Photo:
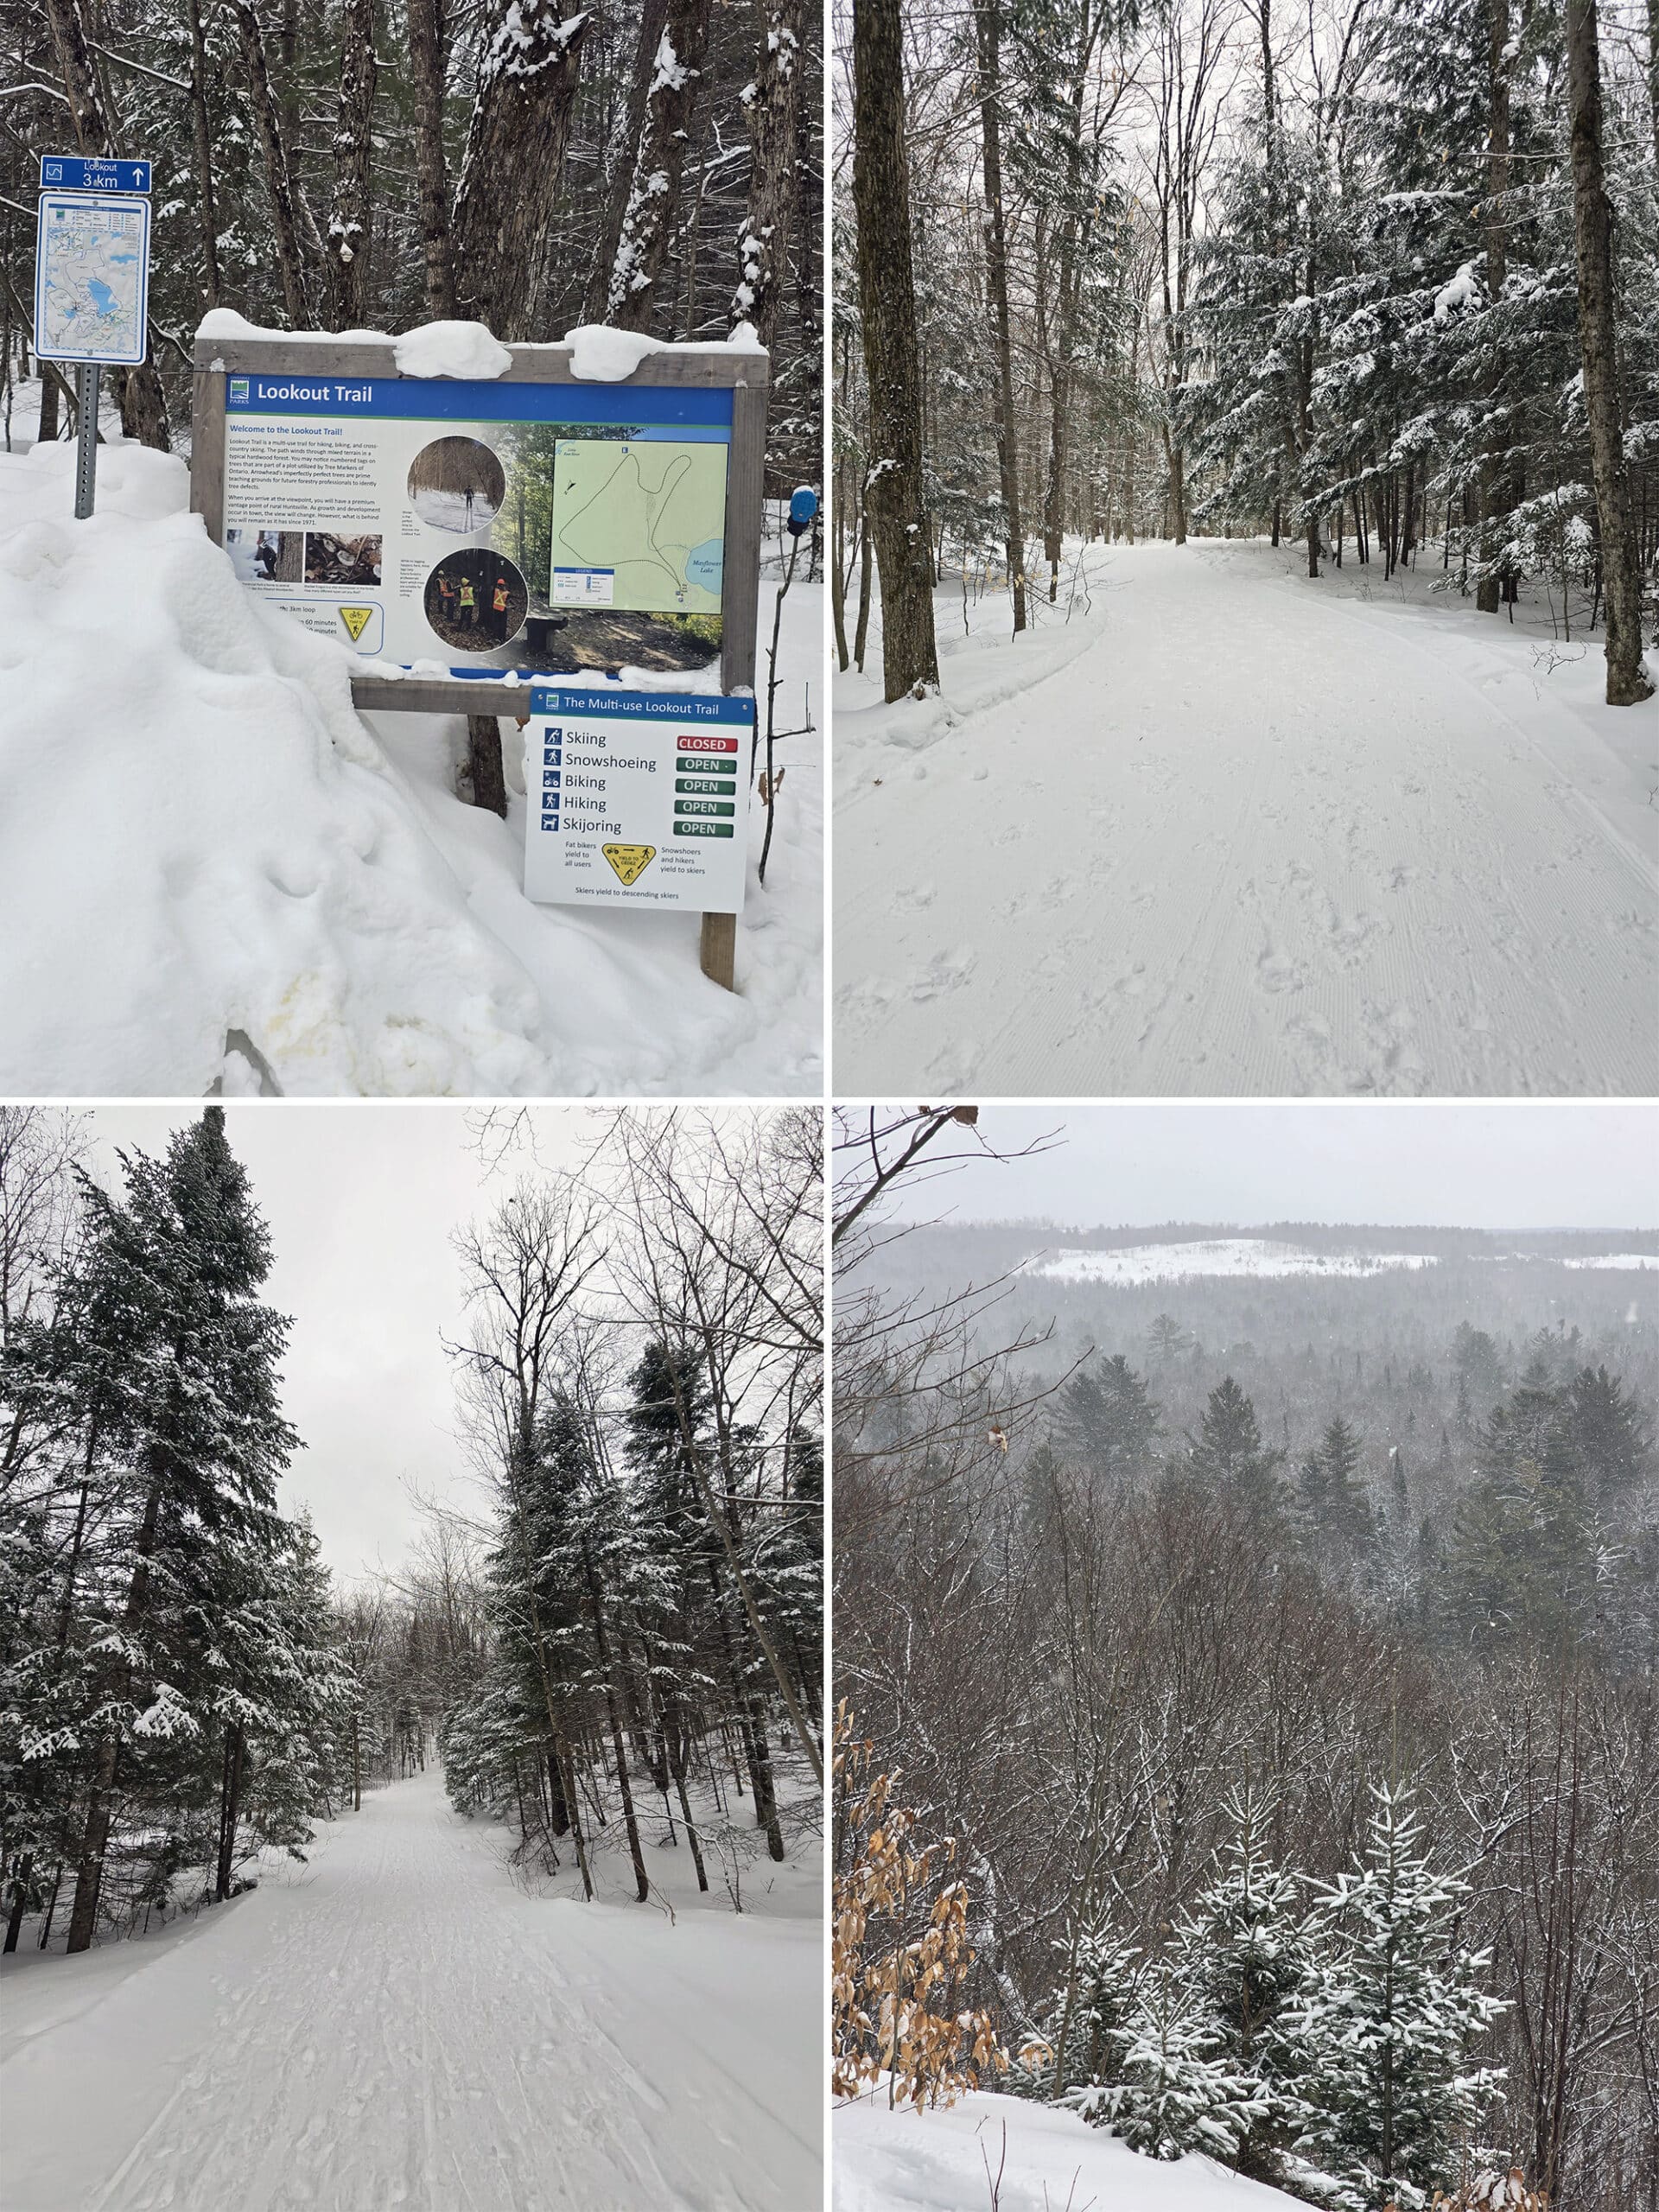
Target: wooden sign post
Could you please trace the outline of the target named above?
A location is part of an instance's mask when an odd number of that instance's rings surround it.
[[[578,378],[569,346],[512,346],[511,365],[493,379],[404,375],[395,340],[251,333],[198,337],[194,362],[190,503],[250,588],[359,655],[353,701],[361,709],[526,717],[531,684],[605,683],[624,665],[661,671],[664,689],[690,689],[718,652],[720,691],[753,693],[769,359],[762,350],[715,346],[659,348],[622,380]],[[737,912],[704,912],[699,956],[703,973],[734,988]],[[664,519],[671,498],[707,538],[690,546]],[[724,455],[723,509],[718,508],[718,460]]]

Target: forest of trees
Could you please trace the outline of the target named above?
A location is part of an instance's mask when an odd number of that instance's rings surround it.
[[[812,1112],[692,1125],[677,1114],[617,1118],[576,1177],[530,1167],[485,1223],[459,1233],[472,1329],[453,1351],[469,1461],[489,1501],[478,1514],[428,1501],[421,1540],[400,1569],[336,1586],[308,1524],[276,1510],[276,1486],[301,1444],[282,1413],[281,1366],[290,1324],[261,1299],[273,1251],[217,1106],[177,1132],[161,1157],[124,1152],[116,1188],[89,1174],[84,1121],[41,1109],[0,1106],[0,1846],[7,1945],[76,1949],[233,1894],[263,1851],[304,1853],[317,1822],[361,1809],[365,1790],[442,1762],[454,1804],[509,1822],[520,1858],[552,1872],[568,1849],[591,1897],[596,1853],[627,1850],[638,1896],[651,1892],[642,1845],[687,1847],[700,1883],[741,1910],[750,1863],[818,1825],[822,1772],[821,1151]]]
[[[651,1891],[641,1832],[689,1849],[699,1890],[726,1888],[738,1910],[750,1852],[785,1858],[781,1773],[791,1778],[790,1819],[816,1826],[822,1780],[823,1455],[817,1425],[822,1319],[817,1116],[804,1112],[712,1174],[697,1169],[669,1125],[616,1131],[636,1232],[620,1254],[606,1203],[590,1195],[520,1187],[463,1246],[474,1329],[461,1357],[468,1440],[495,1503],[477,1589],[483,1631],[454,1673],[441,1739],[451,1798],[510,1823],[522,1856],[556,1868],[568,1850],[590,1895],[594,1847],[626,1848],[639,1898]],[[630,1283],[630,1319],[618,1317],[619,1278]]]
[[[1326,1323],[1319,1348],[1251,1346],[1249,1391],[1166,1311],[1124,1350],[1096,1351],[1057,1378],[1049,1345],[984,1293],[891,1290],[893,1228],[871,1210],[842,1243],[835,1413],[836,1689],[856,1755],[837,1762],[837,1894],[872,1894],[858,1802],[869,1771],[895,1775],[917,1879],[885,1885],[838,1966],[838,2065],[845,2080],[893,2061],[882,2031],[901,2018],[915,2093],[931,2094],[930,2014],[984,2016],[1007,2068],[980,2063],[982,2082],[1067,2103],[1156,2158],[1199,2148],[1296,2195],[1355,2212],[1475,2202],[1512,2168],[1558,2212],[1647,2212],[1659,2198],[1659,1480],[1650,1400],[1621,1369],[1653,1376],[1652,1322],[1504,1336],[1470,1313],[1420,1361],[1386,1377],[1350,1332],[1340,1286],[1321,1286]],[[885,2009],[858,1998],[955,1912],[972,1954],[962,1982]]]
[[[1259,533],[1304,543],[1310,575],[1329,563],[1423,564],[1494,616],[1529,582],[1572,631],[1604,631],[1611,703],[1647,696],[1639,639],[1659,542],[1659,19],[1622,1],[1514,0],[1338,0],[1297,13],[1262,0],[1174,0],[1120,10],[1105,0],[978,0],[945,12],[856,0],[838,17],[834,606],[839,663],[865,664],[874,558],[880,585],[886,696],[936,679],[931,592],[948,573],[967,591],[1006,590],[1015,631],[1065,592],[1065,541]]]
[[[0,322],[6,411],[29,349],[36,162],[41,151],[148,157],[155,165],[150,354],[143,368],[114,373],[124,429],[150,445],[177,445],[188,428],[191,338],[201,312],[221,305],[277,327],[404,330],[427,320],[474,315],[507,340],[554,340],[579,323],[605,321],[665,339],[710,340],[747,321],[773,353],[768,476],[774,493],[819,477],[822,391],[822,22],[798,0],[752,0],[717,11],[708,0],[651,0],[579,9],[559,1],[338,0],[302,7],[292,0],[20,0],[0,17],[6,96],[0,103]],[[41,435],[67,429],[73,387],[48,369]]]

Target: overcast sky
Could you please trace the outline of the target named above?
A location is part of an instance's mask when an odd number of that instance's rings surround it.
[[[285,1511],[308,1506],[330,1566],[345,1577],[400,1560],[416,1522],[405,1484],[441,1494],[462,1483],[450,1373],[439,1339],[461,1329],[460,1274],[448,1240],[452,1230],[492,1205],[495,1195],[477,1158],[465,1147],[464,1107],[443,1102],[385,1105],[226,1103],[227,1131],[272,1232],[276,1259],[264,1295],[294,1321],[285,1366],[284,1410],[306,1443],[280,1492]],[[92,1164],[101,1180],[113,1179],[116,1145],[159,1153],[190,1113],[176,1105],[98,1107]],[[583,1128],[582,1108],[537,1109],[544,1161],[574,1156]]]
[[[1000,1152],[1014,1151],[1057,1128],[1063,1140],[1042,1155],[1004,1163],[975,1162],[957,1174],[915,1185],[899,1203],[904,1217],[1001,1220],[1038,1217],[1074,1226],[1152,1225],[1171,1221],[1252,1224],[1281,1220],[1442,1225],[1496,1230],[1564,1227],[1650,1228],[1659,1223],[1659,1111],[1651,1102],[1444,1102],[1335,1100],[1300,1102],[1137,1102],[982,1106],[979,1134]]]

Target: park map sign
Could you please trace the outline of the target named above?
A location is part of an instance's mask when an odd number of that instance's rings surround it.
[[[350,651],[362,665],[353,692],[360,707],[525,715],[527,686],[613,687],[613,698],[752,693],[754,677],[768,357],[754,346],[682,346],[649,351],[628,378],[579,378],[568,346],[512,346],[510,368],[494,378],[401,374],[395,340],[246,332],[197,339],[191,502],[250,591]],[[526,891],[533,898],[702,906],[705,969],[729,981],[730,953],[710,956],[709,920],[733,917],[741,906],[749,740],[745,738],[741,800],[721,790],[700,833],[684,829],[696,816],[655,810],[604,842],[653,850],[635,881],[601,853],[591,880],[575,884],[574,842],[554,841],[532,793]],[[628,719],[664,763],[641,795],[676,782],[674,736],[655,712]],[[729,718],[753,730],[752,696]]]

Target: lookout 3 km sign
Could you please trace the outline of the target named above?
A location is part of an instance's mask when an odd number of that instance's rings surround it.
[[[197,338],[191,502],[248,588],[356,656],[353,696],[360,707],[534,717],[527,750],[527,895],[536,900],[702,906],[704,969],[729,985],[734,918],[741,907],[747,848],[751,732],[754,674],[768,357],[758,348],[680,346],[648,353],[627,378],[580,378],[568,346],[516,346],[499,378],[401,374],[396,341],[249,332]],[[543,724],[581,733],[582,774],[605,777],[597,819],[622,823],[613,836],[569,837],[567,827],[588,809],[542,805],[545,792],[574,800],[578,787],[543,784]],[[726,732],[736,774],[719,794],[677,791],[675,730],[695,736],[705,721]],[[606,770],[602,763],[650,752],[652,769]],[[643,861],[607,858],[604,843],[652,851]],[[676,813],[674,802],[705,798],[724,811]],[[672,697],[677,721],[664,728],[663,700]]]

